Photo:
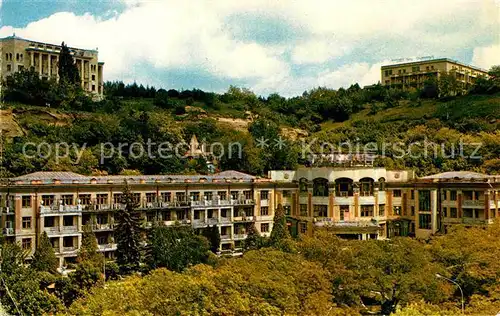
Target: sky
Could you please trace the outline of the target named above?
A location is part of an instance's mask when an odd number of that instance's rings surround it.
[[[14,33],[19,37],[57,44],[63,41],[73,47],[98,49],[100,61],[105,61],[104,80],[121,80],[128,83],[135,82],[167,89],[201,89],[206,91],[225,92],[230,85],[247,88],[264,97],[273,92],[290,97],[319,86],[338,89],[358,82],[361,86],[377,83],[380,79],[380,66],[402,58],[416,58],[425,56],[446,57],[487,69],[500,63],[500,0],[352,0],[348,1],[326,0],[149,0],[0,0],[0,37],[10,36]]]

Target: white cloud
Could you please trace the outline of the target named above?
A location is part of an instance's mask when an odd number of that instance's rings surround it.
[[[483,47],[475,48],[473,54],[472,64],[481,67],[485,69],[489,69],[495,65],[500,65],[500,44],[498,45],[494,45],[487,47]]]
[[[99,47],[100,60],[105,61],[105,80],[138,81],[158,85],[176,85],[175,82],[159,82],[158,78],[144,77],[144,67],[152,67],[158,70],[186,69],[193,73],[201,72],[239,82],[254,88],[257,93],[279,92],[288,96],[319,85],[335,88],[357,82],[361,85],[376,83],[380,76],[380,63],[372,64],[366,61],[406,57],[410,54],[443,57],[457,57],[459,50],[476,47],[472,63],[484,67],[499,63],[499,46],[491,43],[491,31],[499,28],[500,19],[495,0],[474,1],[470,0],[386,0],[382,2],[369,0],[343,1],[312,0],[308,1],[271,1],[265,0],[243,1],[223,0],[210,2],[202,0],[183,1],[179,0],[164,1],[116,0],[125,3],[124,12],[103,18],[87,14],[78,16],[69,12],[60,12],[17,29],[7,26],[0,27],[0,37],[10,35],[14,32],[19,36],[35,40],[58,43],[64,40],[72,46],[87,48]],[[268,45],[249,40],[241,41],[233,37],[230,27],[226,27],[227,17],[238,15],[261,16],[289,23],[303,35],[278,44]],[[295,75],[295,69],[308,67],[320,70],[315,74],[305,71],[308,75]],[[362,50],[369,49],[370,55]]]

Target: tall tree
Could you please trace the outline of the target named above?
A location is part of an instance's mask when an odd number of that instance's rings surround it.
[[[161,267],[165,267],[174,271],[180,272],[189,266],[207,262],[209,250],[209,243],[205,237],[196,235],[191,227],[186,227],[180,226],[157,226],[152,228],[150,244],[151,244],[150,267],[154,269]]]
[[[216,224],[212,226],[208,226],[203,232],[203,234],[209,242],[210,244],[210,249],[213,253],[217,253],[218,252],[221,239],[219,230]]]
[[[65,84],[80,85],[80,75],[77,66],[71,53],[67,45],[63,41],[61,45],[61,50],[59,56],[58,69],[59,79],[61,84],[67,83]]]
[[[138,204],[135,200],[133,195],[130,190],[128,183],[125,181],[122,197],[122,202],[125,206],[125,209],[120,209],[115,211],[114,217],[116,221],[116,225],[114,234],[117,245],[116,256],[116,260],[120,267],[125,272],[130,272],[138,270],[141,260],[141,219],[140,214],[137,210]]]
[[[275,212],[273,223],[273,228],[271,232],[270,241],[270,246],[279,249],[286,251],[291,251],[292,249],[291,241],[291,237],[287,227],[286,218],[285,212],[282,204],[279,204]]]
[[[55,254],[55,253],[49,238],[45,230],[41,235],[39,244],[33,256],[33,260],[31,266],[34,269],[38,271],[43,271],[52,273],[56,273],[59,265],[59,261]]]
[[[252,222],[248,228],[247,237],[244,241],[244,250],[246,251],[251,250],[255,250],[260,249],[263,245],[263,239],[259,232],[256,228],[254,222]]]
[[[87,262],[95,266],[100,267],[104,264],[104,258],[102,254],[98,252],[98,246],[97,242],[96,237],[89,225],[84,225],[83,229],[81,246],[79,250],[77,258],[77,262],[80,263]]]

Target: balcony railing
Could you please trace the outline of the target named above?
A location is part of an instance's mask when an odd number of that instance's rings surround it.
[[[99,251],[112,251],[117,249],[117,244],[115,243],[109,243],[105,244],[99,244],[98,247]]]
[[[114,225],[110,223],[105,223],[107,224],[94,224],[91,226],[92,230],[97,231],[112,230],[114,226]]]
[[[72,213],[81,212],[82,210],[82,205],[69,205],[57,204],[54,204],[50,205],[42,205],[40,206],[40,210],[41,214],[58,213]]]
[[[77,226],[60,226],[61,230],[61,232],[73,232],[77,231]]]
[[[485,203],[484,200],[464,200],[463,203],[463,207],[484,207]]]
[[[228,235],[221,235],[221,240],[224,240],[222,241],[227,240],[231,240],[231,235],[227,234]]]
[[[247,236],[247,234],[235,234],[234,237],[235,240],[240,239],[245,239]]]
[[[15,233],[15,232],[14,228],[3,228],[3,234],[6,235],[14,235]]]
[[[487,219],[489,220],[484,219],[472,218],[463,217],[462,219],[462,223],[464,224],[479,225],[484,225],[493,223],[494,220],[492,219]]]
[[[62,247],[62,249],[63,253],[72,252],[76,251],[77,249],[77,247],[73,246],[69,246],[71,247]]]
[[[207,224],[210,225],[215,225],[219,223],[219,219],[217,218],[208,218],[207,220]]]
[[[254,216],[238,216],[240,217],[236,217],[232,220],[237,221],[250,222],[254,220]]]
[[[203,227],[207,225],[207,221],[206,223],[205,219],[195,219],[192,221],[193,227],[197,228],[198,227]]]
[[[230,223],[231,221],[230,217],[221,217],[220,220],[221,223]]]

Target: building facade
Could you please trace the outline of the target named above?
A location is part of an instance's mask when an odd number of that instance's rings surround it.
[[[249,227],[253,223],[262,236],[269,236],[272,229],[275,209],[281,204],[287,213],[289,229],[293,235],[302,234],[312,235],[315,229],[328,227],[341,237],[348,239],[384,239],[396,236],[414,236],[418,238],[427,238],[436,233],[445,233],[451,225],[462,224],[471,226],[491,224],[500,214],[500,177],[467,172],[450,172],[417,179],[411,171],[390,171],[383,168],[304,168],[287,171],[270,171],[268,178],[258,178],[235,171],[227,171],[207,176],[203,175],[101,176],[97,177],[85,176],[69,172],[39,172],[5,180],[0,187],[1,225],[5,239],[21,244],[24,249],[34,252],[42,231],[47,233],[62,265],[75,260],[81,242],[83,225],[89,225],[95,233],[100,251],[111,259],[117,247],[113,237],[114,213],[124,208],[120,198],[126,180],[141,210],[144,228],[151,227],[154,223],[168,225],[190,225],[196,230],[216,225],[221,235],[220,251],[233,254],[239,252]]]
[[[14,35],[0,39],[0,66],[1,78],[4,79],[8,76],[23,69],[33,69],[39,74],[42,79],[59,79],[58,70],[58,63],[61,46],[23,39]],[[98,60],[98,51],[75,48],[69,47],[79,71],[82,89],[98,97],[102,97],[104,81],[103,72],[104,63]]]
[[[475,82],[478,77],[483,76],[488,76],[487,71],[473,66],[468,65],[447,58],[424,60],[420,61],[381,66],[381,83],[386,86],[401,88],[423,88],[425,82],[430,79],[434,78],[438,80],[441,73],[453,73],[459,82],[463,84],[463,88],[466,89]]]

